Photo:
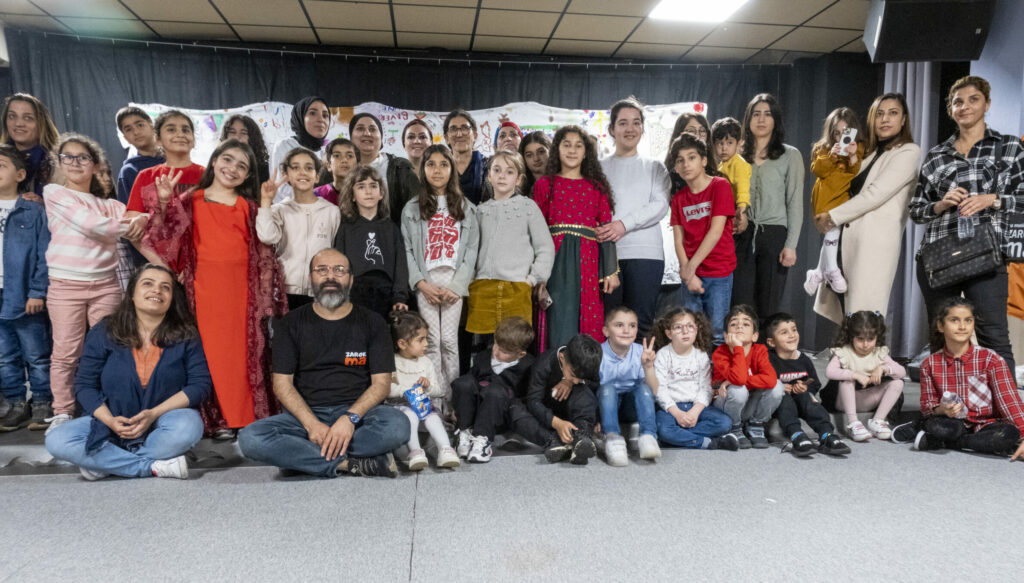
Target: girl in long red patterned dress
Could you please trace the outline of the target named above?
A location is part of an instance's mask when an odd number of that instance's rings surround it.
[[[236,429],[276,412],[277,406],[270,392],[269,356],[265,334],[265,318],[282,314],[287,311],[281,266],[273,250],[259,241],[255,232],[256,194],[259,190],[257,160],[248,145],[233,139],[221,144],[214,152],[196,190],[173,194],[182,172],[157,177],[153,188],[142,191],[145,207],[155,209],[143,245],[152,247],[163,261],[179,273],[194,309],[214,385],[214,395],[201,409],[207,433],[222,439],[233,436]]]
[[[611,221],[614,204],[611,189],[598,161],[596,141],[577,125],[559,128],[554,137],[546,175],[537,180],[533,188],[533,196],[547,222],[555,244],[556,254],[552,275],[545,289],[552,302],[540,319],[542,335],[546,331],[546,346],[558,348],[578,333],[588,334],[601,343],[605,340],[602,331],[604,320],[602,293],[609,293],[619,286],[617,259],[614,242],[597,243],[593,228]],[[546,291],[542,288],[539,293],[542,297]]]

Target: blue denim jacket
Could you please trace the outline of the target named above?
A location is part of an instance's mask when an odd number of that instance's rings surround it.
[[[0,303],[0,319],[17,319],[25,314],[26,301],[31,298],[46,298],[49,280],[45,254],[50,241],[50,233],[48,229],[44,207],[40,204],[19,198],[8,217],[3,236],[3,291]]]

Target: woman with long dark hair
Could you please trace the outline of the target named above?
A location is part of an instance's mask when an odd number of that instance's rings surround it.
[[[56,145],[59,137],[57,129],[47,108],[39,99],[24,93],[15,93],[4,100],[0,118],[3,124],[0,134],[0,142],[14,146],[25,156],[26,176],[19,184],[19,192],[33,192],[38,195],[42,195],[43,188],[50,182],[53,166],[50,153]]]
[[[125,297],[113,313],[89,331],[75,381],[75,396],[87,414],[54,429],[46,438],[46,448],[55,458],[77,464],[84,478],[91,481],[114,475],[125,477],[157,476],[184,479],[189,475],[185,455],[202,436],[202,419],[195,409],[209,396],[211,380],[198,330],[183,287],[167,267],[146,264],[130,279]]]
[[[534,184],[545,173],[551,147],[551,140],[540,130],[527,134],[520,143],[519,152],[523,158],[527,171],[522,188],[522,194],[532,198],[532,192]]]

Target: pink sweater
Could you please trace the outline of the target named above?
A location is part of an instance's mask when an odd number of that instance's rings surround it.
[[[128,226],[120,222],[125,212],[125,205],[114,199],[100,199],[91,194],[73,190],[51,183],[44,188],[43,193],[51,240],[45,255],[50,278],[80,281],[99,281],[114,277],[118,260],[117,242]]]

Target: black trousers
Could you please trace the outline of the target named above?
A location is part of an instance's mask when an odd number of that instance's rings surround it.
[[[531,414],[523,403],[517,399],[502,385],[491,385],[481,386],[471,374],[465,374],[452,382],[453,404],[456,416],[457,428],[461,430],[472,429],[474,435],[484,436],[493,441],[498,431],[512,430],[536,445],[545,446],[555,438],[554,432],[543,428],[538,420]]]
[[[930,329],[940,305],[947,299],[963,295],[974,304],[975,328],[979,344],[996,352],[1005,360],[1013,375],[1015,363],[1009,338],[1007,316],[1008,286],[1008,276],[1005,266],[984,276],[977,277],[955,285],[939,289],[931,289],[922,262],[917,261],[916,275],[926,306]]]
[[[381,315],[386,322],[390,322],[389,316],[393,306],[392,301],[393,283],[387,275],[379,271],[372,271],[355,278],[350,293],[352,303],[369,309]]]
[[[604,295],[604,309],[606,314],[613,309],[623,305],[628,306],[636,312],[638,319],[638,337],[643,338],[650,332],[654,319],[664,271],[664,261],[648,259],[618,260],[620,271],[620,286],[610,294]]]
[[[809,391],[798,394],[789,393],[784,395],[775,415],[781,425],[786,436],[791,438],[796,432],[801,431],[801,418],[805,420],[814,432],[820,436],[826,433],[832,433],[836,430],[830,420],[830,415],[826,410],[814,397]]]
[[[992,423],[975,432],[971,431],[962,420],[941,416],[932,416],[925,419],[923,423],[923,429],[929,436],[933,436],[941,440],[948,449],[970,450],[975,452],[1000,456],[1008,456],[1015,452],[1021,437],[1020,431],[1012,424],[1001,422]]]
[[[737,264],[734,274],[731,305],[746,304],[754,307],[760,319],[780,311],[784,289],[789,268],[783,267],[779,261],[779,256],[783,249],[787,233],[787,227],[775,225],[751,225],[735,239]]]

